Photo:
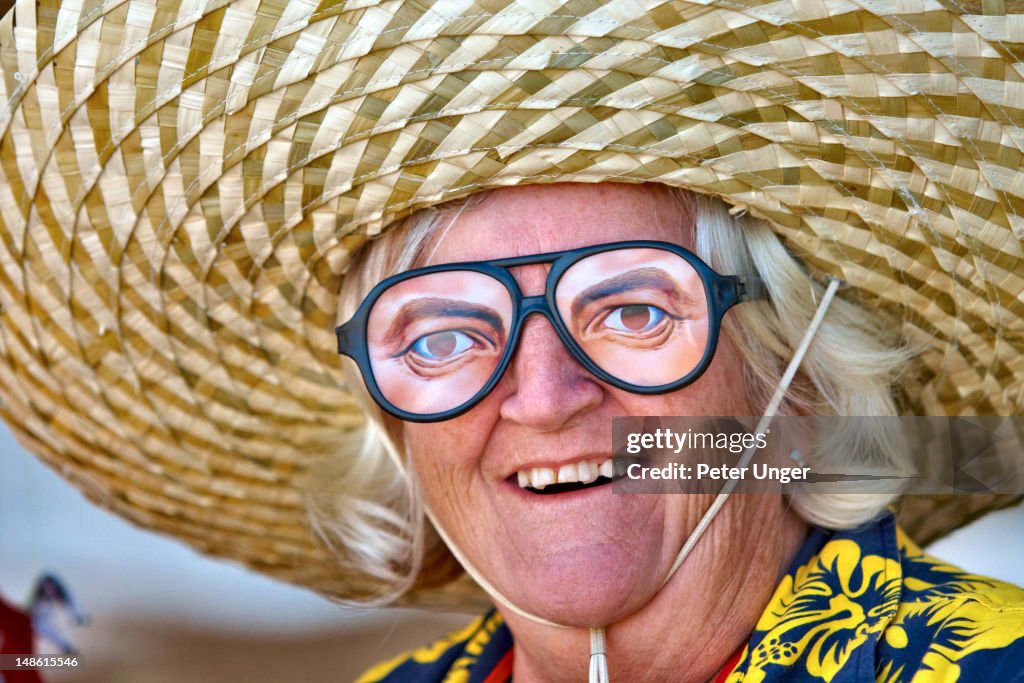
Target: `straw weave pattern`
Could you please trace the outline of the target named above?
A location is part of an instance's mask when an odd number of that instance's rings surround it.
[[[338,286],[352,254],[386,225],[416,209],[489,187],[555,181],[661,182],[723,197],[738,209],[766,219],[817,274],[841,276],[868,302],[901,313],[906,337],[928,348],[912,412],[931,414],[1020,414],[1024,405],[1024,62],[1024,10],[1020,2],[935,0],[715,0],[687,2],[584,0],[394,2],[273,0],[71,0],[42,4],[20,0],[0,24],[0,392],[3,416],[26,444],[96,501],[143,526],[172,534],[201,549],[326,592],[358,593],[358,577],[340,576],[308,532],[295,478],[362,421],[343,386],[332,332]]]

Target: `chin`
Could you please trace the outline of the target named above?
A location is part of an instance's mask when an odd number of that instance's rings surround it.
[[[638,561],[637,555],[618,547],[591,548],[561,555],[556,561],[539,561],[527,577],[508,576],[510,588],[504,593],[516,606],[530,613],[561,625],[575,627],[588,627],[605,626],[623,620],[646,605],[657,592],[660,582],[656,567],[645,568],[646,562]]]

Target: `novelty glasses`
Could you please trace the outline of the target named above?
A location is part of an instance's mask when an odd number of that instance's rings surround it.
[[[476,262],[446,264],[411,270],[385,279],[372,290],[349,321],[336,328],[339,352],[355,360],[371,396],[384,410],[402,420],[428,423],[453,418],[469,410],[489,393],[499,381],[515,351],[524,320],[534,312],[546,316],[573,357],[594,376],[612,386],[638,394],[657,394],[674,391],[695,381],[707,369],[715,353],[722,317],[729,308],[744,300],[763,297],[763,287],[756,276],[721,276],[687,249],[667,242],[627,241],[543,254]],[[509,269],[533,264],[550,264],[544,295],[524,296]]]

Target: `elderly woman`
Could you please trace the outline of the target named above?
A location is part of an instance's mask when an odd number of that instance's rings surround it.
[[[633,0],[357,1],[64,2],[19,2],[0,22],[0,395],[0,410],[24,443],[103,506],[209,552],[353,603],[464,604],[480,591],[456,580],[464,568],[497,609],[441,642],[368,672],[366,680],[595,680],[1017,680],[1024,665],[1024,599],[1018,589],[941,564],[916,547],[998,504],[990,495],[924,499],[896,530],[892,491],[625,495],[609,486],[615,416],[1017,415],[1024,399],[1022,110],[1019,101],[1020,14],[998,2],[637,2]],[[899,442],[866,428],[830,446],[807,439],[793,456],[813,468],[865,462],[883,476],[908,470]]]
[[[709,495],[624,495],[611,491],[611,420],[618,416],[760,416],[812,317],[822,290],[760,221],[734,219],[723,204],[658,185],[559,184],[504,189],[412,216],[365,250],[342,292],[341,317],[354,320],[339,328],[340,350],[360,361],[364,380],[383,412],[362,399],[375,424],[362,451],[396,456],[413,510],[423,507],[456,556],[492,594],[505,624],[497,637],[479,631],[498,629],[494,618],[443,643],[373,670],[363,680],[436,680],[465,667],[472,679],[581,680],[587,677],[592,627],[603,627],[612,678],[619,680],[706,681],[732,672],[742,651],[745,676],[796,680],[874,672],[885,680],[909,680],[911,670],[949,678],[966,654],[988,650],[976,662],[1024,673],[1024,618],[989,631],[1012,611],[960,616],[949,599],[986,602],[988,589],[1019,605],[1020,591],[956,571],[923,554],[898,533],[885,511],[892,495],[863,493],[806,498],[748,494],[731,498],[676,572],[677,557],[715,498]],[[906,355],[888,339],[878,315],[839,300],[830,307],[803,363],[804,371],[784,403],[789,414],[897,414],[890,384]],[[382,576],[390,566],[415,572],[427,539],[412,537],[396,556],[381,556],[379,544],[357,542],[372,535],[372,519],[358,528],[350,511],[337,536],[349,561]],[[716,272],[757,275],[777,304],[746,302],[728,314],[710,304]],[[899,473],[901,452],[886,442],[888,434],[867,432],[856,441],[862,453],[810,452],[810,461],[834,473],[846,462],[889,459],[889,471]],[[933,659],[953,630],[912,627],[902,612],[922,614],[945,610],[944,618],[986,631],[969,636],[950,659]],[[497,638],[486,659],[464,659]],[[907,595],[921,584],[944,598]],[[810,533],[810,523],[853,531]],[[395,576],[396,593],[415,577]],[[973,586],[962,594],[955,581]]]

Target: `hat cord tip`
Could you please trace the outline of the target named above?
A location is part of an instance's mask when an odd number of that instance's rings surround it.
[[[605,629],[601,627],[590,628],[590,635],[591,647],[589,679],[590,683],[609,683],[609,679],[607,659],[605,648]]]

